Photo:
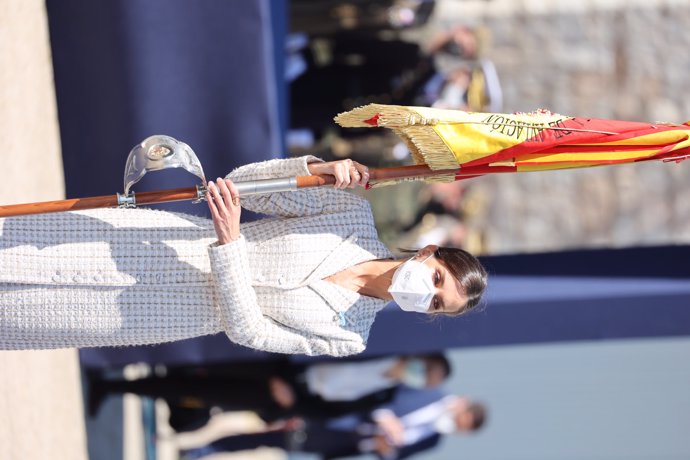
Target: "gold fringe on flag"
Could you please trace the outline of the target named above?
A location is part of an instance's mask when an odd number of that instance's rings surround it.
[[[425,164],[435,170],[446,170],[458,167],[458,162],[452,150],[434,128],[439,122],[439,118],[435,117],[437,110],[423,107],[411,107],[375,104],[369,104],[335,116],[335,122],[344,127],[384,127],[389,128],[405,142],[416,164]],[[453,122],[457,120],[448,119],[448,111],[443,111],[443,123]],[[458,115],[464,113],[458,111]],[[462,121],[461,117],[457,121]]]
[[[456,181],[457,179],[455,174],[436,174],[432,176],[416,177],[418,176],[407,177],[400,179],[395,179],[373,180],[369,182],[369,188],[377,188],[385,186],[398,184],[403,182],[416,181],[422,180],[427,183],[447,183]]]

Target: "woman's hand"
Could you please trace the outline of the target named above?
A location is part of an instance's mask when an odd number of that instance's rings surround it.
[[[349,159],[330,162],[314,163],[308,164],[309,172],[313,175],[330,175],[334,176],[336,181],[334,187],[338,189],[353,188],[358,185],[365,187],[369,180],[369,176],[368,167]]]
[[[213,180],[208,182],[208,191],[206,196],[212,217],[219,244],[222,245],[238,239],[240,235],[240,218],[241,212],[239,192],[231,180],[218,178],[214,184]]]
[[[281,407],[285,409],[291,408],[295,403],[295,395],[293,390],[287,382],[280,378],[276,377],[271,377],[269,380],[269,388],[272,399]]]
[[[401,420],[397,417],[393,415],[389,415],[376,420],[377,426],[388,442],[394,446],[402,446],[404,442],[404,434],[405,430]]]

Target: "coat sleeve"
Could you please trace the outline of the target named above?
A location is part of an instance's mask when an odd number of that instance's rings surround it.
[[[352,193],[326,186],[306,188],[294,191],[247,196],[242,198],[242,207],[250,211],[274,216],[289,217],[294,217],[346,211],[350,209],[368,205],[367,201]],[[309,176],[308,163],[323,161],[312,155],[287,159],[277,159],[245,165],[232,171],[226,177],[237,183],[255,180],[272,179],[301,176]]]
[[[286,327],[263,315],[257,300],[256,294],[251,284],[250,272],[244,236],[240,236],[236,241],[222,245],[214,245],[209,248],[209,255],[221,320],[226,334],[235,343],[252,348],[270,352],[294,354],[345,356],[362,352],[366,346],[362,337],[352,332],[343,331],[350,337],[338,338],[329,338],[312,335],[307,335],[303,332]]]

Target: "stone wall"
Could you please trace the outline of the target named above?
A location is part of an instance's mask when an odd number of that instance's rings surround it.
[[[690,33],[686,27],[690,22],[690,2],[673,0],[624,1],[502,0],[474,1],[447,0],[439,2],[435,17],[435,28],[461,23],[485,27],[489,31],[484,54],[494,62],[499,72],[504,93],[504,112],[525,111],[543,107],[562,114],[626,120],[684,122],[690,119],[690,95],[687,90],[687,73],[690,68]],[[536,251],[578,247],[644,245],[690,242],[690,204],[685,198],[690,192],[690,163],[664,164],[656,163],[479,178],[473,182],[467,199],[477,211],[470,225],[485,236],[485,252]]]

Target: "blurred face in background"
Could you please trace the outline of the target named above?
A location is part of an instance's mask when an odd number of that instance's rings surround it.
[[[446,369],[439,361],[431,359],[425,359],[426,369],[426,387],[434,387],[439,385],[444,382],[447,376]]]
[[[453,402],[451,409],[454,415],[455,431],[457,433],[467,433],[474,432],[480,429],[484,426],[486,418],[486,407],[480,403],[473,402],[466,398],[460,398]]]
[[[474,415],[471,411],[464,409],[466,410],[460,410],[456,413],[455,417],[456,429],[459,432],[467,432],[474,431],[475,422],[474,419]]]
[[[403,360],[396,366],[397,370],[394,370],[394,374],[397,375],[401,382],[408,386],[415,388],[427,388],[434,387],[442,383],[446,378],[449,372],[445,364],[438,359],[433,357],[408,357]]]

